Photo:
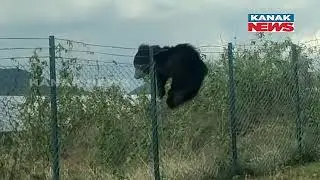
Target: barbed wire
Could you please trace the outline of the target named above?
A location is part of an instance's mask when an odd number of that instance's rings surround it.
[[[105,55],[115,56],[126,57],[134,57],[134,55],[118,54],[112,53],[108,53],[96,51],[80,50],[74,50],[70,49],[72,50],[68,50],[66,51],[73,52],[86,53],[90,55],[98,54]]]
[[[36,50],[49,49],[49,47],[28,47],[30,48],[24,47],[11,47],[9,48],[0,48],[0,51],[4,51],[17,50]]]
[[[213,44],[211,45],[201,45],[197,47],[202,48],[223,48],[227,46],[225,45],[221,45],[223,44],[219,45],[215,45]]]
[[[91,59],[81,58],[75,57],[77,58],[63,57],[58,56],[55,58],[60,59],[75,60],[82,62],[91,62],[98,63],[96,62],[100,63],[115,64],[121,64],[132,65],[132,63],[126,62],[118,62],[114,60],[110,61],[104,61],[97,59]]]
[[[299,43],[305,44],[306,43],[317,42],[317,44],[320,40],[319,38],[317,38],[309,40],[299,41]]]
[[[29,59],[34,57],[32,56],[14,56],[10,57],[0,57],[0,60],[5,60],[20,59]],[[38,56],[38,58],[48,58],[51,56]]]
[[[86,53],[90,55],[98,54],[105,55],[115,56],[124,57],[131,57],[131,58],[135,57],[135,56],[136,55],[119,54],[111,53],[107,53],[96,51],[78,50],[68,50],[66,51],[73,52]],[[200,53],[207,54],[211,54],[220,53],[224,53],[221,51],[205,51]],[[138,57],[140,56],[136,56],[137,57]],[[143,55],[142,57],[144,57]]]
[[[200,53],[207,54],[220,54],[225,52],[222,51],[204,51]]]
[[[78,41],[70,39],[60,38],[54,38],[57,40],[64,41],[68,43],[74,43],[81,44],[84,46],[100,47],[107,48],[122,49],[133,50],[137,50],[137,47],[116,46],[112,45],[105,45],[99,44],[87,43],[83,41]],[[38,37],[0,37],[0,40],[47,40],[50,38]],[[211,44],[207,45],[202,45],[196,46],[199,48],[225,48],[226,46],[227,45],[219,44]],[[301,41],[298,42],[301,43],[307,43],[316,42],[320,41],[319,37],[314,39]],[[247,46],[254,45],[251,43],[245,43],[237,42],[237,45],[242,46]],[[45,48],[49,48],[47,47],[42,47]],[[21,49],[23,49],[22,47]]]
[[[139,48],[135,47],[130,47],[120,46],[106,45],[96,44],[88,43],[81,41],[77,41],[69,39],[56,38],[56,40],[59,40],[64,41],[69,43],[71,42],[79,44],[82,44],[84,46],[101,47],[108,48],[121,49],[136,50]],[[224,45],[217,45],[213,44],[211,45],[201,45],[197,47],[202,48],[207,48],[212,47],[210,48],[216,47],[220,47],[218,48],[225,47]]]
[[[0,40],[47,40],[50,38],[36,37],[10,37],[12,38],[8,37],[0,37]]]

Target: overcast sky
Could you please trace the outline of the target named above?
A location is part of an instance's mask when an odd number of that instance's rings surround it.
[[[235,34],[240,40],[250,37],[251,34],[246,32],[247,28],[247,14],[264,12],[268,13],[277,12],[282,13],[287,12],[296,14],[296,32],[291,34],[300,38],[310,38],[320,31],[319,17],[320,13],[318,9],[320,6],[319,0],[271,0],[267,1],[247,0],[236,1],[234,0],[27,0],[1,0],[0,13],[0,35],[9,37],[20,36],[37,36],[46,37],[52,34],[60,37],[102,44],[129,46],[136,46],[142,42],[165,44],[175,44],[181,42],[190,42],[196,44],[219,43],[221,38],[226,41],[230,41]]]
[[[320,0],[270,0],[268,1],[246,0],[129,0],[0,0],[0,33],[1,37],[47,37],[52,34],[58,37],[98,44],[131,47],[136,47],[142,43],[166,45],[171,45],[183,42],[188,42],[197,46],[201,45],[226,43],[233,40],[236,35],[238,43],[252,37],[252,33],[247,33],[247,13],[295,13],[295,24],[296,28],[294,33],[284,33],[278,36],[283,37],[286,35],[291,36],[296,40],[304,40],[313,39],[320,36],[320,25],[319,21],[320,13],[319,9],[320,5]],[[20,47],[28,43],[25,41],[0,41],[0,47]],[[127,51],[123,54],[131,54],[136,53],[133,51]],[[47,41],[43,41],[43,46],[47,46]],[[42,46],[39,41],[35,45]]]

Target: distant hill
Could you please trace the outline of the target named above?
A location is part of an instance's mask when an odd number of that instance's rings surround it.
[[[29,81],[30,73],[27,71],[16,68],[12,68],[10,69],[0,69],[0,95],[3,96],[19,96],[24,94],[29,85]]]
[[[20,69],[16,68],[8,68],[6,69],[0,69],[0,96],[22,96],[26,95],[28,89],[29,91],[30,89],[30,81],[31,73],[25,70]],[[49,95],[50,93],[50,86],[48,85],[42,85],[40,88],[40,93],[43,95]],[[82,88],[80,89],[74,89],[73,93],[87,93]],[[60,89],[61,88],[57,87],[57,93],[59,93]]]

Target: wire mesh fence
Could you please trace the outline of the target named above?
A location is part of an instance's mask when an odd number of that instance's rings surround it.
[[[278,48],[270,49],[270,45],[265,46],[259,43],[251,47],[252,51],[245,51],[247,50],[238,48],[237,59],[241,59],[237,63],[237,77],[238,81],[237,88],[237,122],[239,153],[240,162],[245,170],[253,170],[257,173],[263,173],[266,168],[276,168],[287,163],[288,161],[292,160],[292,156],[296,149],[295,126],[296,128],[295,120],[296,116],[295,101],[295,83],[294,79],[295,75],[293,69],[292,58],[288,52],[292,53],[290,44],[279,44]]]
[[[243,173],[254,175],[272,171],[277,168],[303,160],[319,160],[319,100],[318,96],[319,76],[318,70],[319,46],[315,40],[294,46],[290,41],[276,42],[265,40],[257,40],[248,44],[204,45],[198,47],[209,69],[208,74],[198,96],[178,109],[168,110],[165,101],[156,100],[156,79],[137,80],[134,76],[133,59],[138,47],[106,46],[50,37],[51,38],[0,38],[0,55],[1,111],[0,115],[1,145],[0,179],[140,179],[183,179],[229,179],[232,175]]]
[[[319,130],[316,124],[311,123],[319,121],[312,114],[318,111],[313,108],[318,107],[318,103],[314,101],[317,95],[316,90],[311,93],[310,89],[317,89],[317,84],[310,84],[317,81],[318,71],[312,71],[318,62],[319,58],[319,50],[311,52],[306,46],[301,44],[297,45],[293,44],[288,39],[281,42],[276,42],[265,40],[259,40],[246,45],[238,45],[236,53],[236,65],[235,69],[237,85],[236,86],[236,121],[238,153],[240,166],[242,170],[250,174],[262,174],[266,172],[273,171],[284,166],[299,162],[319,159],[319,153],[314,150],[318,148],[318,137],[317,133]],[[319,46],[313,46],[312,49],[319,49]]]
[[[1,46],[0,50],[1,74],[1,115],[0,119],[1,129],[1,164],[0,173],[1,179],[29,179],[36,178],[44,174],[48,174],[50,170],[47,166],[50,162],[50,139],[47,138],[51,129],[47,126],[50,121],[48,114],[49,106],[46,105],[51,101],[48,97],[49,93],[46,87],[46,78],[49,78],[48,38],[11,38],[9,39],[1,39]]]

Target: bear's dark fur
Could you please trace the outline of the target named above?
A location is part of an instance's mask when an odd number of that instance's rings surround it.
[[[192,99],[197,95],[200,88],[204,79],[208,72],[208,68],[201,59],[200,53],[191,45],[186,43],[184,44],[179,44],[175,46],[171,47],[166,46],[161,48],[161,47],[157,45],[151,46],[143,44],[139,46],[138,51],[134,58],[135,75],[134,76],[137,80],[149,74],[150,69],[150,65],[149,48],[151,47],[153,50],[157,79],[158,95],[161,100],[165,94],[165,85],[168,79],[168,78],[172,78],[171,88],[168,92],[168,97],[166,101],[169,108],[173,109]]]

